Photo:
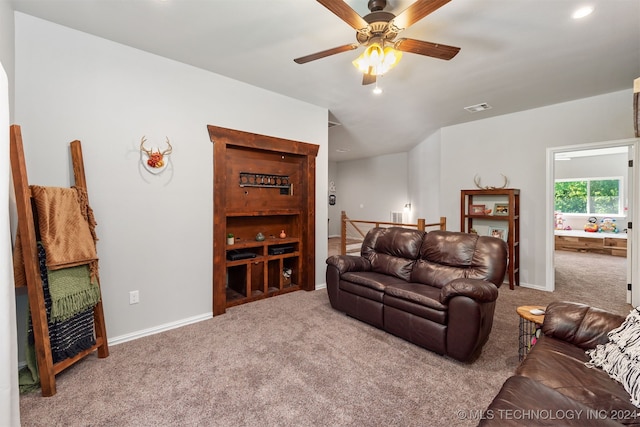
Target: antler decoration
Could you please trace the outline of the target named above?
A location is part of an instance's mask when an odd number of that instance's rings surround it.
[[[482,189],[501,189],[506,188],[508,183],[508,179],[506,175],[502,174],[500,174],[504,179],[504,183],[503,185],[499,187],[495,186],[481,186],[481,182],[480,177],[476,174],[474,177],[474,182],[477,188]]]
[[[146,142],[146,138],[144,135],[141,139],[140,147],[140,151],[144,152],[148,157],[146,164],[151,168],[158,169],[162,169],[166,164],[163,156],[168,156],[172,151],[172,147],[167,136],[166,141],[168,148],[160,153],[160,151],[154,152],[153,149],[149,150],[144,147],[144,143]]]

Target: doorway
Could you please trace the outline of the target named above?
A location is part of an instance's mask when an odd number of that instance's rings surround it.
[[[626,240],[626,258],[622,250],[603,249],[606,255],[585,254],[583,258],[585,262],[583,272],[589,272],[589,262],[599,257],[601,262],[607,264],[607,259],[621,271],[615,271],[619,282],[616,286],[624,287],[628,283],[633,283],[632,278],[637,276],[637,265],[631,261],[635,257],[634,244],[634,229],[627,230],[639,200],[638,194],[637,175],[634,168],[629,167],[629,161],[636,160],[638,139],[631,139],[553,148],[547,149],[547,243],[546,247],[547,265],[547,283],[546,290],[553,291],[556,285],[556,273],[561,280],[564,271],[573,267],[562,263],[573,262],[580,259],[580,252],[601,252],[597,245],[607,236],[607,245],[623,246]],[[619,210],[611,209],[614,215],[590,214],[596,206],[590,206],[583,212],[557,216],[555,202],[556,179],[570,185],[580,182],[587,186],[620,181]],[[613,220],[618,233],[587,233],[584,226],[595,217],[595,229]],[[556,233],[569,242],[579,242],[579,251],[571,252],[572,257],[562,251],[556,252]],[[626,302],[639,302],[640,288],[626,291]],[[616,289],[618,295],[625,295],[624,289]],[[594,199],[589,199],[589,204],[595,203]],[[562,231],[556,231],[557,228],[567,229]]]

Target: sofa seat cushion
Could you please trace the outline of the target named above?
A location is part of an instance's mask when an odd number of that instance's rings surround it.
[[[348,273],[344,273],[339,283],[339,288],[344,291],[372,300],[382,303],[384,292],[387,286],[399,283],[405,283],[403,280],[396,277],[374,272],[352,272]]]
[[[340,288],[342,288],[345,281],[372,289],[380,292],[384,292],[386,288],[390,285],[405,283],[405,281],[396,277],[387,275],[382,273],[370,272],[350,272],[342,275],[341,278]]]
[[[598,368],[590,368],[585,364],[590,360],[584,350],[567,342],[543,335],[537,342],[525,359],[516,370],[516,374],[528,377],[545,385],[593,409],[609,414],[614,413],[627,414],[631,417],[625,420],[618,420],[625,424],[636,424],[640,422],[640,410],[631,403],[629,395],[621,384],[610,378],[607,373]],[[633,417],[636,412],[639,416]]]
[[[387,295],[404,300],[427,307],[442,311],[446,311],[447,307],[439,302],[441,290],[440,289],[419,283],[404,283],[390,284],[385,291]]]
[[[430,286],[418,283],[400,283],[391,285],[385,289],[384,304],[390,306],[429,320],[445,325],[447,318],[447,307],[439,303],[440,290]]]
[[[526,377],[518,376],[512,376],[506,380],[497,396],[493,400],[488,409],[484,411],[479,426],[523,426],[554,426],[558,425],[569,426],[617,426],[621,425],[608,417],[611,413],[596,413],[590,408],[538,382]]]

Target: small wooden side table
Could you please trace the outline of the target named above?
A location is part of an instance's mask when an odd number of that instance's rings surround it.
[[[516,310],[520,317],[519,324],[519,360],[522,361],[528,353],[538,337],[538,333],[544,320],[544,314],[540,315],[535,315],[530,312],[534,309],[546,310],[545,306],[534,305],[518,306]]]

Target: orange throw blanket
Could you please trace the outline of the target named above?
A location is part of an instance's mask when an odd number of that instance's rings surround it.
[[[30,186],[37,213],[37,221],[39,226],[40,238],[46,254],[47,269],[54,270],[81,265],[89,264],[92,282],[98,278],[98,261],[95,243],[97,239],[95,232],[96,224],[92,210],[89,206],[86,192],[76,187],[68,188]],[[24,267],[19,232],[16,241],[14,256],[14,270],[16,270],[16,286],[24,285]]]

